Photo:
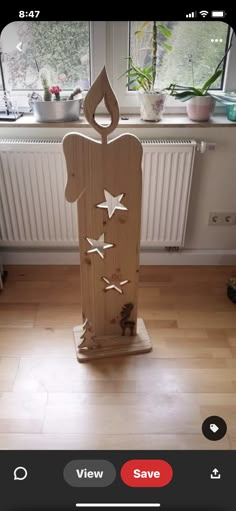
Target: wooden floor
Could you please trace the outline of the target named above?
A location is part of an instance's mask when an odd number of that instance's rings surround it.
[[[141,268],[139,303],[139,316],[143,318],[151,336],[154,348],[150,354],[106,360],[82,365],[77,363],[72,332],[72,327],[81,322],[81,311],[79,269],[74,266],[25,266],[17,267],[9,266],[4,291],[0,293],[0,449],[214,449],[236,449],[236,307],[226,298],[226,281],[236,269],[228,267],[146,267]],[[228,425],[228,433],[223,440],[216,442],[207,441],[201,433],[201,423],[209,415],[223,416]]]

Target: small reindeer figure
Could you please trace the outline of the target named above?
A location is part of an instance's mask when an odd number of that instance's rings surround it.
[[[130,335],[133,336],[134,335],[134,331],[135,323],[134,321],[128,319],[130,316],[131,312],[133,308],[133,304],[132,303],[128,303],[123,306],[120,316],[121,315],[120,325],[122,329],[122,336],[125,336],[126,334],[126,330],[128,327],[130,331]]]

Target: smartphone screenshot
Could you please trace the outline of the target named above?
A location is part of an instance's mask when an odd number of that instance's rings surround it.
[[[236,419],[236,60],[235,16],[231,8],[200,10],[189,7],[172,10],[167,5],[142,15],[126,15],[135,20],[91,20],[93,8],[83,19],[80,10],[68,5],[68,9],[7,10],[0,20],[0,453],[0,511],[72,511],[78,509],[159,509],[163,511],[235,511]],[[144,22],[145,17],[158,19]]]

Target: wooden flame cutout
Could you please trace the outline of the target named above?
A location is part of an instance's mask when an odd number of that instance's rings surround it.
[[[105,66],[91,87],[85,99],[83,108],[85,116],[90,124],[102,135],[103,140],[116,128],[119,120],[119,109],[117,100],[115,95],[111,87],[106,71]],[[111,117],[111,121],[110,125],[104,127],[97,123],[95,119],[95,115],[96,109],[99,104],[103,99],[106,107]]]

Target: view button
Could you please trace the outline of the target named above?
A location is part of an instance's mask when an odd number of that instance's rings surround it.
[[[72,460],[65,466],[64,471],[64,478],[67,483],[72,486],[77,487],[83,487],[87,488],[92,487],[106,487],[110,485],[114,482],[116,476],[116,472],[115,468],[112,463],[106,460]]]

